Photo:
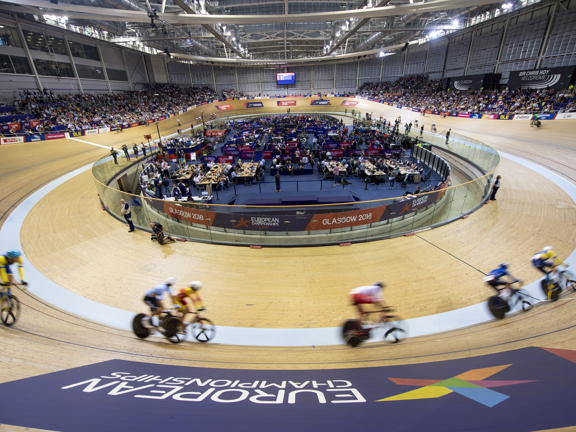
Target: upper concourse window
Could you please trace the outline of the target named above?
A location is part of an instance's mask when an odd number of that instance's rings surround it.
[[[8,26],[4,26],[0,25],[0,45],[16,47],[23,48],[22,41],[18,32],[16,28]]]

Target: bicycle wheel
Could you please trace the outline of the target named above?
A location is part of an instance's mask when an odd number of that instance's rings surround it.
[[[358,331],[362,330],[362,326],[358,319],[348,319],[344,324],[342,328],[342,332],[344,340],[348,345],[354,348],[358,346],[362,341],[363,339],[357,335]]]
[[[549,292],[548,297],[551,302],[554,302],[558,300],[562,290],[560,287],[556,286],[554,286]]]
[[[525,291],[519,290],[517,292],[518,297],[519,296],[522,306],[523,311],[528,311],[531,309],[532,305],[529,301],[525,299],[526,295]]]
[[[208,342],[214,338],[216,330],[216,326],[214,325],[212,321],[206,318],[199,318],[198,321],[192,323],[192,333],[196,340],[200,342],[204,343]]]
[[[141,313],[135,316],[133,320],[132,325],[133,331],[138,338],[144,339],[148,337],[151,333],[151,330],[143,325],[142,323],[142,319],[146,317],[148,315]]]
[[[0,316],[2,321],[5,326],[11,326],[19,319],[20,313],[20,303],[17,297],[13,295],[6,295],[1,305]]]
[[[407,335],[407,331],[406,326],[403,320],[398,317],[394,317],[394,322],[387,323],[388,327],[385,332],[383,339],[388,341],[392,343],[397,343],[405,339]]]
[[[179,330],[181,326],[181,321],[177,318],[172,316],[168,316],[160,322],[160,327],[163,334],[171,343],[179,343],[181,340],[179,333]]]
[[[503,301],[499,296],[493,296],[488,299],[488,306],[489,310],[495,318],[499,320],[503,319],[506,313],[510,311],[510,307],[507,302]]]

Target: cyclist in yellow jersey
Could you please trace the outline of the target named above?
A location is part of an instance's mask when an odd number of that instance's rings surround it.
[[[532,264],[539,270],[547,276],[548,276],[553,267],[559,265],[563,265],[567,267],[569,266],[558,258],[556,253],[553,251],[551,246],[547,246],[540,252],[534,255],[531,259]]]
[[[177,293],[173,294],[173,298],[175,306],[179,306],[176,310],[182,313],[182,320],[185,325],[189,324],[185,320],[186,314],[193,314],[197,313],[189,308],[191,303],[198,312],[203,311],[206,309],[197,291],[204,285],[198,281],[193,281],[185,288],[180,289]]]
[[[20,252],[16,250],[11,250],[4,255],[0,256],[0,276],[2,280],[2,285],[6,286],[10,284],[16,284],[17,282],[11,271],[10,265],[17,263],[22,286],[28,283],[24,281],[23,260]]]

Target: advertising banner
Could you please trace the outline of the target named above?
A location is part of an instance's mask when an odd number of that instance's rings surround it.
[[[233,109],[232,105],[228,104],[223,104],[225,105],[218,105],[216,106],[218,110],[222,111],[229,110],[233,110]]]
[[[344,100],[341,104],[341,106],[357,106],[359,103],[359,101]]]
[[[218,156],[218,163],[222,164],[227,163],[225,164],[229,164],[233,163],[234,157],[232,156]]]
[[[428,114],[433,114],[433,111],[431,110],[425,110],[425,113]]]
[[[63,133],[57,133],[53,134],[46,134],[45,137],[46,140],[59,139],[67,138],[67,134]]]
[[[539,119],[542,120],[554,120],[556,116],[556,113],[548,113],[546,114],[539,114]]]
[[[479,90],[483,88],[487,89],[498,84],[500,80],[501,74],[480,74],[478,75],[473,75],[454,77],[448,79],[449,83],[448,87],[450,90],[457,91]]]
[[[530,120],[532,119],[532,115],[530,114],[522,114],[520,115],[514,115],[513,120]]]
[[[458,113],[458,115],[457,116],[461,118],[470,118],[471,115],[468,113]]]
[[[103,128],[99,128],[98,131],[99,133],[103,133],[110,132],[110,128],[109,127],[105,127]]]
[[[32,128],[36,128],[40,123],[41,122],[37,120],[34,120],[30,121],[30,127]]]
[[[223,136],[225,135],[225,131],[223,130],[208,130],[205,135],[208,136]]]
[[[415,112],[420,112],[421,110],[417,108],[412,108],[412,111]]]
[[[69,136],[74,137],[78,137],[83,136],[84,132],[82,131],[72,131],[74,132],[69,132]]]
[[[320,214],[314,216],[306,228],[307,231],[346,228],[354,226],[364,225],[379,221],[387,206],[379,206],[374,208],[347,212]]]
[[[470,118],[473,119],[482,119],[483,117],[483,115],[481,114],[470,114]]]
[[[22,143],[24,142],[24,137],[10,137],[6,138],[0,138],[0,144]]]
[[[205,211],[184,207],[175,203],[164,201],[164,212],[168,215],[177,219],[186,221],[190,223],[200,224],[202,225],[211,226],[216,214],[215,212]]]
[[[89,130],[85,130],[85,134],[86,136],[91,135],[98,134],[98,129],[91,129]]]
[[[266,151],[263,151],[263,158],[266,159],[272,159],[273,151],[268,150],[264,150]]]
[[[504,114],[499,114],[497,117],[498,120],[512,120],[514,116],[515,115],[508,113]]]
[[[576,112],[572,112],[570,113],[558,113],[555,118],[556,120],[575,119],[576,119]]]
[[[566,67],[560,67],[544,69],[517,71],[511,71],[508,82],[508,87],[512,89],[549,89],[559,90],[567,88],[574,80],[574,66],[568,66]]]
[[[343,157],[344,155],[344,150],[340,149],[333,149],[335,150],[330,150],[331,155],[334,157]]]
[[[241,151],[247,151],[252,150],[252,147],[249,145],[243,145],[245,146],[240,146],[238,149]]]
[[[26,142],[32,142],[43,141],[45,138],[43,134],[36,134],[38,135],[34,135],[26,136],[25,139]]]
[[[246,107],[247,108],[254,108],[263,107],[263,103],[261,102],[248,102],[244,104]]]
[[[150,120],[146,120],[146,123],[149,124],[154,123],[154,120],[148,119]]]
[[[365,151],[365,155],[377,155],[381,154],[381,150],[377,149],[368,149],[366,150]]]
[[[9,130],[14,131],[19,131],[20,129],[20,123],[9,123],[8,126],[9,126]]]
[[[311,101],[311,105],[330,105],[330,100],[321,99],[319,100],[315,100]]]
[[[483,114],[482,117],[482,119],[497,119],[498,117],[498,115],[496,114]]]
[[[156,120],[158,121],[162,121],[165,120],[165,117],[160,117]]]
[[[137,122],[132,122],[131,124],[130,122],[130,127],[135,127],[139,126],[139,123]]]
[[[241,154],[241,158],[244,159],[253,159],[254,157],[255,151],[253,150],[248,150],[246,151],[242,151]]]

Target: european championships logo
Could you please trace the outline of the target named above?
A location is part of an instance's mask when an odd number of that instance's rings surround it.
[[[378,400],[375,402],[439,398],[451,393],[456,393],[471,399],[488,407],[492,407],[509,398],[508,396],[490,389],[494,387],[499,387],[534,382],[538,380],[486,380],[486,379],[512,365],[512,364],[497,366],[486,368],[470,370],[459,375],[444,380],[420,379],[388,378],[397,385],[422,386],[421,388],[403,393],[390,397]]]

